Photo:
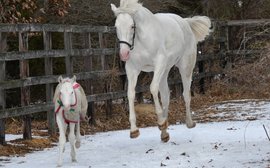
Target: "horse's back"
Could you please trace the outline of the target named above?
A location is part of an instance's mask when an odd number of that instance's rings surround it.
[[[160,21],[163,31],[164,29],[163,33],[166,33],[166,40],[165,44],[167,51],[171,56],[176,58],[177,59],[173,61],[178,61],[180,55],[189,55],[193,52],[194,48],[195,45],[196,47],[196,40],[194,34],[193,34],[188,22],[183,18],[175,14],[167,13],[159,13],[155,14],[156,18]]]
[[[181,36],[187,40],[186,38],[193,39],[194,37],[193,33],[192,32],[191,28],[189,24],[186,20],[186,19],[181,17],[181,16],[175,14],[169,13],[159,13],[155,14],[156,18],[161,22],[161,26],[162,25],[164,30],[167,30],[171,32],[176,32],[181,34]],[[185,42],[186,44],[186,41]]]

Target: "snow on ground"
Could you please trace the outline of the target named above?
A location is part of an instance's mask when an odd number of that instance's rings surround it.
[[[169,143],[162,143],[160,140],[160,132],[157,127],[153,127],[140,129],[141,134],[138,139],[129,139],[129,130],[117,131],[103,133],[99,133],[95,135],[89,135],[82,137],[82,146],[77,152],[77,163],[71,163],[70,158],[70,148],[68,142],[66,145],[63,167],[108,168],[114,167],[115,168],[153,168],[158,167],[181,168],[206,168],[210,167],[219,168],[266,168],[270,166],[270,142],[267,138],[263,125],[270,131],[270,102],[257,103],[256,107],[263,106],[262,110],[257,110],[258,113],[262,113],[264,117],[257,117],[257,120],[249,121],[236,121],[216,122],[199,124],[193,129],[189,129],[184,125],[176,125],[170,126],[168,131],[171,137]],[[28,154],[24,157],[1,158],[0,166],[27,168],[36,167],[41,168],[56,167],[58,152],[58,147]],[[241,110],[252,107],[238,102],[237,110],[239,110],[239,116],[246,116],[246,110],[243,110],[245,115],[241,115]],[[225,109],[228,113],[228,108],[225,108],[225,103],[212,108]]]

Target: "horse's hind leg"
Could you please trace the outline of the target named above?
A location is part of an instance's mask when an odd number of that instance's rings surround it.
[[[164,73],[163,77],[163,81],[162,79],[161,82],[159,86],[160,95],[161,99],[163,114],[161,117],[164,119],[158,119],[161,120],[165,119],[165,120],[160,126],[159,124],[159,128],[161,131],[161,139],[164,143],[165,142],[169,141],[169,133],[167,132],[168,124],[169,126],[168,119],[168,110],[170,98],[170,93],[167,80],[169,70],[168,70]]]
[[[182,57],[185,59],[182,59],[180,63],[177,65],[181,74],[181,77],[183,85],[183,95],[185,103],[186,111],[186,124],[188,128],[192,128],[196,126],[196,124],[192,119],[191,115],[190,106],[191,96],[190,91],[192,79],[192,75],[195,64],[196,58],[196,54],[194,54],[187,57]]]
[[[68,136],[71,148],[71,156],[72,162],[76,162],[77,161],[76,158],[76,154],[75,141],[76,141],[75,137],[76,139],[75,134],[75,125],[74,123],[70,123],[69,125],[70,129],[69,135]]]

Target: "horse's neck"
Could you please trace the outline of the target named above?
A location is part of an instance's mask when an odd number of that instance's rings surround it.
[[[144,51],[140,49],[147,49],[148,52],[155,52],[157,51],[157,47],[159,47],[156,40],[156,37],[160,36],[162,31],[161,28],[160,23],[154,14],[147,9],[143,7],[139,10],[138,10],[134,16],[134,21],[136,25],[136,29],[135,44],[139,50]]]
[[[142,7],[135,13],[134,18],[134,19],[138,33],[145,33],[145,31],[151,27],[152,27],[153,24],[157,23],[157,20],[153,13],[146,8]]]

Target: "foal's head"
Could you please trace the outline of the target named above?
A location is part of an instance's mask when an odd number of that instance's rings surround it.
[[[115,25],[117,33],[117,36],[119,40],[120,48],[120,57],[122,61],[126,61],[129,59],[130,53],[134,46],[135,30],[135,24],[130,14],[124,12],[122,13],[120,12],[119,14],[118,8],[115,7],[115,5],[111,4],[111,8],[114,13],[115,13],[116,17]]]
[[[76,104],[76,99],[75,92],[73,88],[73,84],[76,82],[76,78],[74,75],[72,79],[68,78],[63,78],[61,75],[58,79],[58,81],[60,85],[60,93],[59,97],[63,105],[65,111],[66,110],[70,110],[70,107],[75,104]]]

